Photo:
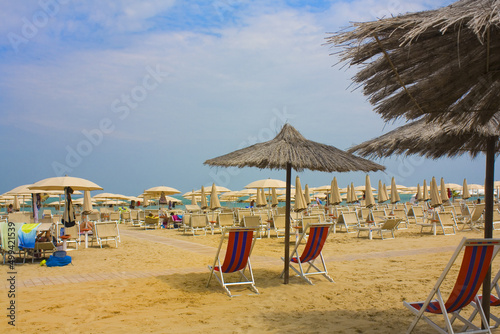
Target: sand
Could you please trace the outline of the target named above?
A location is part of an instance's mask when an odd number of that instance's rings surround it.
[[[312,278],[314,285],[309,285],[299,278],[291,277],[289,285],[283,285],[280,276],[282,268],[283,239],[265,238],[257,241],[252,258],[256,285],[261,295],[252,294],[248,288],[235,290],[242,295],[229,298],[214,279],[207,289],[206,284],[209,274],[207,265],[212,264],[221,234],[199,236],[185,235],[176,230],[142,230],[136,227],[120,225],[121,241],[117,249],[112,242],[102,249],[95,247],[70,251],[74,265],[52,268],[30,263],[16,265],[16,328],[7,324],[8,291],[5,285],[8,267],[2,265],[1,308],[4,313],[0,326],[0,333],[124,333],[191,333],[208,332],[231,333],[300,333],[404,333],[414,317],[403,305],[403,300],[416,301],[425,299],[462,237],[482,237],[482,232],[467,231],[448,236],[421,234],[419,228],[413,225],[409,229],[396,231],[396,239],[388,240],[357,238],[356,234],[338,233],[330,235],[323,252],[334,284],[320,276]],[[425,322],[419,322],[415,333],[428,333],[432,330]],[[446,282],[444,291],[449,291],[454,283],[453,279]],[[493,267],[494,274],[500,266],[500,257]]]

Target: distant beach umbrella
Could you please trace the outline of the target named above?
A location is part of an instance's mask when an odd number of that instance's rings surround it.
[[[365,180],[365,206],[368,208],[370,208],[374,206],[375,204],[374,196],[373,196],[370,179],[368,174],[367,173]]]
[[[447,201],[449,201],[448,193],[446,187],[445,188],[444,178],[441,178],[440,187],[440,192],[441,200],[443,203]]]
[[[385,185],[384,183],[383,185],[381,180],[379,180],[378,185],[378,203],[383,203],[388,200],[387,191],[388,190],[384,189]]]
[[[83,206],[82,213],[85,214],[91,213],[93,210],[92,204],[92,200],[90,195],[90,191],[86,190],[84,191]]]
[[[394,204],[401,201],[399,193],[396,184],[395,179],[396,178],[392,177],[391,184],[391,203]]]
[[[301,186],[300,179],[297,175],[296,177],[295,194],[295,203],[294,210],[295,212],[299,212],[303,211],[307,209],[307,205],[305,201]]]
[[[194,192],[194,190],[192,190],[191,199],[191,205],[197,205],[196,196]]]
[[[221,207],[221,205],[218,196],[217,190],[215,184],[215,182],[212,186],[210,198],[210,210],[215,210]]]
[[[417,185],[417,190],[415,198],[417,202],[419,202],[423,200],[422,192],[420,186],[419,182]]]
[[[256,201],[255,205],[258,207],[263,207],[267,205],[267,203],[265,199],[265,196],[263,192],[265,190],[261,189],[257,189],[257,194]]]
[[[306,205],[307,207],[311,202],[311,201],[309,189],[308,184],[306,184],[304,190],[304,197]]]
[[[347,153],[334,147],[308,140],[289,124],[285,124],[276,137],[269,141],[253,145],[213,159],[209,159],[204,163],[212,166],[239,167],[255,167],[263,169],[286,169],[286,216],[285,221],[289,221],[290,217],[291,187],[291,174],[292,168],[299,172],[305,169],[328,172],[364,171],[364,172],[384,170],[383,166]],[[286,223],[285,232],[284,277],[284,283],[287,284],[289,280],[289,250],[290,226]]]
[[[202,186],[201,189],[201,201],[200,206],[201,204],[201,209],[204,210],[208,208],[207,200],[206,198],[204,186]]]
[[[272,188],[272,203],[271,201],[272,207],[276,207],[279,203],[276,191],[276,188]]]
[[[462,194],[462,198],[465,200],[471,197],[469,192],[467,182],[465,178],[464,177],[463,185]]]
[[[429,194],[426,180],[424,179],[423,183],[422,198],[423,201],[428,201],[430,198]]]
[[[336,177],[334,177],[331,183],[330,198],[330,204],[337,205],[342,202],[342,198],[340,194]]]
[[[19,201],[18,196],[14,196],[13,203],[13,210],[15,211],[19,211],[20,209],[20,205]]]
[[[432,177],[430,189],[430,203],[431,207],[436,207],[442,205],[442,201],[440,195],[439,197],[439,193],[437,183],[435,177]]]
[[[286,182],[280,180],[274,179],[264,179],[260,180],[254,181],[244,187],[245,188],[267,188],[265,189],[272,188],[286,188]]]

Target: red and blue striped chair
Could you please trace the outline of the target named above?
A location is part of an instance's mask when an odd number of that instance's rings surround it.
[[[207,283],[207,287],[209,286],[212,276],[216,278],[228,295],[232,297],[229,287],[239,285],[249,285],[252,290],[257,294],[259,293],[255,286],[254,278],[250,260],[250,255],[254,246],[257,234],[257,228],[228,227],[223,229],[221,240],[219,245],[213,265],[208,267],[210,271],[210,276]],[[227,247],[223,263],[221,265],[220,255],[221,249],[224,242],[226,233],[229,235],[227,245]],[[239,281],[233,282],[228,282],[228,275],[232,273],[239,273]],[[248,267],[249,277],[244,273]]]
[[[420,319],[424,320],[436,330],[441,333],[455,333],[452,324],[457,319],[463,322],[465,326],[462,330],[470,328],[476,333],[490,333],[490,328],[481,329],[481,325],[476,325],[472,323],[470,319],[466,319],[460,315],[460,311],[465,307],[475,302],[483,322],[486,323],[486,318],[479,302],[477,293],[497,252],[494,246],[500,246],[500,239],[468,239],[464,238],[459,245],[428,297],[424,302],[402,302],[406,307],[416,315],[407,332],[411,333]],[[440,287],[459,255],[465,248],[460,269],[453,289],[445,303],[442,296]],[[442,327],[435,323],[429,316],[438,314],[444,316],[445,327]]]
[[[306,276],[321,274],[330,282],[334,282],[332,278],[329,275],[322,254],[322,250],[326,240],[333,226],[333,223],[311,223],[306,226],[296,243],[290,257],[290,268],[296,272],[298,276],[302,277],[307,282],[312,285],[313,285],[312,281]],[[298,252],[301,245],[306,238],[308,239],[300,257]],[[317,258],[321,259],[322,269],[315,265],[314,263]],[[304,265],[308,264],[307,270],[304,270]],[[311,271],[311,269],[315,269],[315,271]],[[281,277],[284,273],[283,271]],[[283,256],[282,259],[284,261]]]
[[[499,284],[500,274],[500,270],[493,279],[491,285],[492,292],[490,295],[490,306],[495,307],[500,306],[500,288]],[[471,323],[479,311],[476,302],[471,302],[471,305],[475,308],[469,319]],[[490,313],[490,319],[496,322],[493,328],[498,328],[500,324],[500,318]],[[482,303],[482,295],[479,295],[478,298],[479,302]],[[492,293],[495,288],[496,296]],[[464,328],[465,331],[469,326],[466,325]]]

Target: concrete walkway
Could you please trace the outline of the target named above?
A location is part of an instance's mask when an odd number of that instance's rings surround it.
[[[110,280],[144,278],[166,275],[189,273],[197,273],[208,272],[207,267],[197,268],[175,268],[158,271],[150,271],[146,272],[140,271],[135,272],[121,271],[115,271],[103,273],[98,273],[78,274],[49,277],[41,277],[22,280],[16,276],[16,288],[27,288],[41,286],[81,283]],[[125,229],[119,232],[123,236],[144,240],[179,248],[188,251],[209,256],[215,256],[216,248],[192,242],[149,234],[140,231],[126,230]],[[406,256],[453,251],[457,247],[453,246],[446,246],[444,247],[426,248],[420,249],[395,251],[375,252],[363,254],[352,254],[341,256],[332,256],[325,258],[325,262],[336,262],[362,260],[374,258],[384,258]],[[274,258],[263,256],[252,256],[252,262],[254,267],[259,266],[280,266],[283,262],[278,258]],[[9,277],[8,265],[3,267],[5,276]],[[9,283],[3,283],[0,287],[0,289],[9,289]]]

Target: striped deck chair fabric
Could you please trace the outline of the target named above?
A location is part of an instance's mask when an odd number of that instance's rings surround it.
[[[487,273],[492,261],[496,254],[495,247],[500,245],[500,239],[468,239],[464,238],[459,245],[428,297],[424,302],[402,302],[406,307],[416,315],[407,332],[411,333],[420,319],[424,320],[432,327],[440,333],[456,333],[453,328],[453,322],[458,319],[464,323],[466,328],[473,328],[474,333],[490,333],[489,327],[481,331],[481,324],[474,324],[459,314],[461,310],[475,300],[484,323],[486,323],[486,318],[478,300],[477,293]],[[465,249],[460,269],[453,289],[445,303],[442,296],[440,287],[457,258],[463,249]],[[445,328],[441,327],[428,316],[426,314],[440,315],[444,316]]]
[[[256,240],[257,228],[228,227],[230,228],[224,228],[219,246],[212,266],[208,266],[210,274],[207,284],[207,288],[209,286],[212,276],[216,278],[228,295],[232,297],[231,291],[229,289],[230,286],[237,286],[248,285],[256,294],[260,294],[255,286],[253,273],[250,261],[250,256]],[[220,259],[221,249],[225,239],[225,234],[228,234],[228,239],[226,252],[222,265]],[[233,273],[238,273],[239,277],[239,281],[233,282],[228,282],[229,278],[228,276]],[[249,277],[244,273],[248,268]]]
[[[499,284],[500,274],[500,270],[493,279],[491,285],[492,292],[490,295],[490,306],[495,307],[500,306],[500,288]],[[472,301],[471,304],[474,308],[474,311],[468,319],[471,323],[479,312],[476,302]],[[500,324],[500,318],[490,313],[490,319],[496,322],[493,328],[498,328]],[[482,295],[478,295],[478,299],[482,304]],[[495,291],[496,295],[493,294],[493,288]],[[464,329],[468,329],[467,325]]]
[[[317,223],[315,224],[307,224],[304,230],[291,253],[290,260],[290,268],[296,272],[298,276],[303,278],[309,284],[313,285],[312,281],[306,276],[322,274],[329,282],[334,282],[332,278],[329,275],[322,254],[322,250],[326,240],[332,228],[333,223]],[[306,237],[308,234],[306,244],[300,256],[298,251],[301,246],[302,242]],[[320,268],[314,264],[315,260],[319,258],[323,268]],[[308,265],[307,269],[304,270],[304,265]],[[284,270],[281,275],[282,277],[284,274]],[[284,257],[280,258],[284,261]],[[312,268],[316,271],[311,271]]]

